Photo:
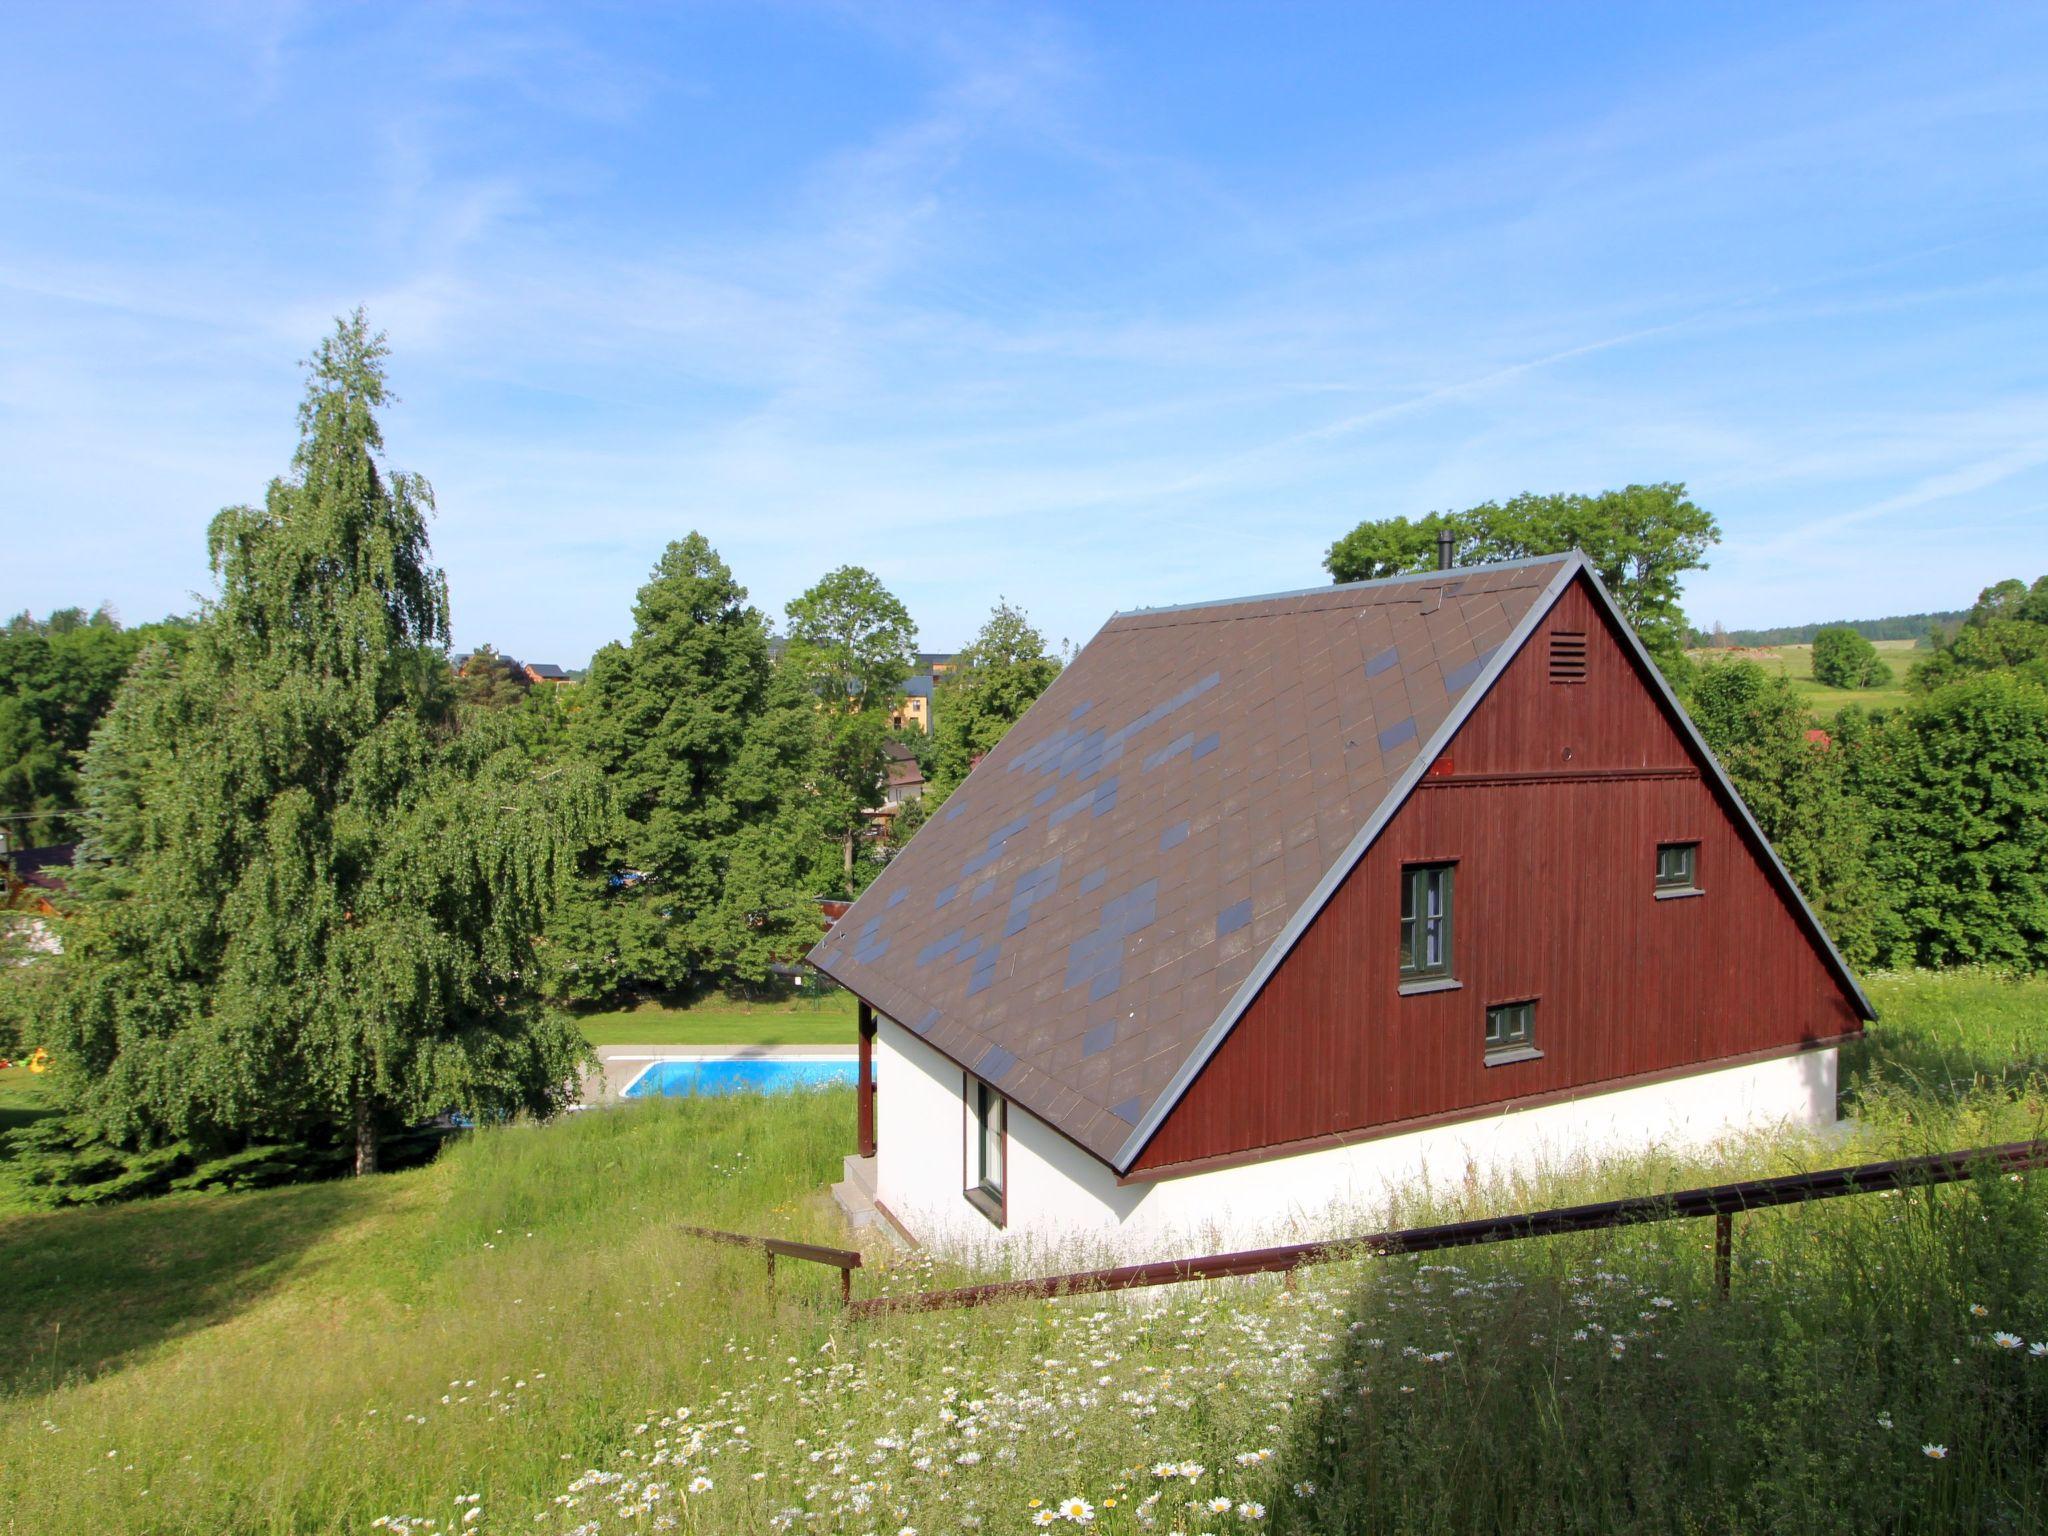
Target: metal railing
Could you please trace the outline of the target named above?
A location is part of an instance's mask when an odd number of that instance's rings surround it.
[[[2030,1141],[1722,1184],[1672,1192],[1375,1233],[1361,1236],[1000,1282],[904,1296],[845,1301],[854,1317],[978,1306],[1012,1299],[1057,1297],[1265,1273],[1287,1273],[1309,1265],[1359,1257],[1417,1253],[1673,1220],[1715,1218],[1715,1282],[1725,1294],[1731,1277],[1735,1214],[1824,1199],[1957,1182],[1984,1173],[2000,1174],[2048,1166],[2048,1141]]]
[[[854,1269],[862,1267],[863,1259],[859,1252],[779,1239],[684,1225],[679,1228],[686,1235],[731,1246],[750,1248],[765,1254],[768,1279],[771,1289],[774,1283],[776,1259],[781,1257],[810,1262],[839,1269],[841,1306],[851,1305],[851,1276]]]

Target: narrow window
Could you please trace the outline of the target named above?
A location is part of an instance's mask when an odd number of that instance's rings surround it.
[[[1447,981],[1453,976],[1453,902],[1454,864],[1430,864],[1403,867],[1400,943],[1400,977],[1403,984]]]
[[[969,1086],[969,1119],[967,1157],[967,1200],[999,1226],[1006,1222],[1006,1101],[987,1084],[974,1079]]]
[[[1486,1014],[1485,1041],[1485,1061],[1488,1066],[1538,1058],[1541,1054],[1534,1045],[1534,1026],[1535,1000],[1490,1006]]]
[[[1655,892],[1659,896],[1697,893],[1697,843],[1664,843],[1658,846],[1655,870]]]

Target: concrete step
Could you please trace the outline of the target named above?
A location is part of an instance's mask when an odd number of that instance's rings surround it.
[[[858,1187],[872,1200],[877,1188],[876,1158],[848,1155],[843,1160],[843,1176],[845,1181]]]
[[[832,1196],[846,1218],[850,1229],[856,1232],[880,1224],[881,1218],[873,1204],[876,1189],[875,1159],[849,1155],[843,1161],[844,1179],[832,1186]]]

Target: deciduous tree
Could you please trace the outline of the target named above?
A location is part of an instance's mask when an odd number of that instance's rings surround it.
[[[1032,626],[1025,611],[1001,599],[972,642],[964,649],[935,689],[933,774],[926,793],[926,815],[951,793],[979,757],[991,750],[1061,672],[1062,660],[1050,653],[1044,636]]]
[[[1453,534],[1459,563],[1485,562],[1584,550],[1621,610],[1668,676],[1684,677],[1687,625],[1679,602],[1680,584],[1686,572],[1706,568],[1705,554],[1721,535],[1713,516],[1692,502],[1680,482],[1630,486],[1593,495],[1523,493],[1504,503],[1485,502],[1460,512],[1435,512],[1413,521],[1401,517],[1363,522],[1331,546],[1324,563],[1335,581],[1351,581],[1427,569],[1436,557],[1437,533],[1446,528]]]
[[[64,977],[50,1036],[69,1115],[122,1147],[327,1135],[352,1146],[357,1171],[374,1169],[383,1130],[453,1109],[481,1117],[561,1104],[585,1049],[571,1024],[536,1005],[534,944],[593,801],[585,778],[568,771],[538,776],[496,715],[461,724],[450,704],[447,589],[427,544],[432,491],[420,476],[385,469],[377,411],[388,401],[383,344],[358,311],[315,351],[290,474],[272,481],[264,505],[223,510],[208,533],[217,589],[181,655],[162,643],[145,649],[86,756],[88,832],[80,914],[65,923]]]
[[[790,627],[781,665],[806,686],[818,705],[822,734],[816,810],[841,847],[843,888],[848,895],[864,885],[869,872],[855,856],[868,829],[867,814],[881,803],[888,710],[914,664],[916,631],[907,609],[871,571],[851,566],[836,569],[785,608]]]
[[[1892,673],[1870,640],[1845,626],[1830,626],[1817,631],[1812,644],[1811,667],[1813,679],[1827,686],[1844,689],[1880,687],[1892,680]]]

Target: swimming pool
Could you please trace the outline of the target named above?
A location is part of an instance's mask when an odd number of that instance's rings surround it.
[[[858,1062],[852,1057],[777,1057],[664,1059],[647,1064],[624,1088],[622,1097],[719,1095],[746,1092],[773,1093],[856,1084]]]

